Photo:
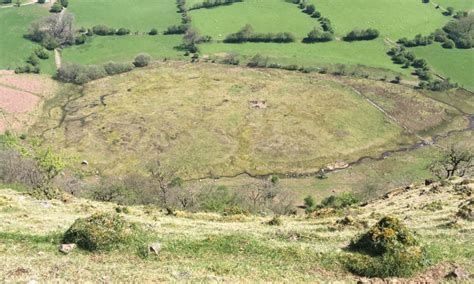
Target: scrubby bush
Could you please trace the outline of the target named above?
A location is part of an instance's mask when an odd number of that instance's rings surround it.
[[[247,66],[250,67],[265,67],[269,64],[268,63],[269,58],[260,54],[256,54],[248,63]]]
[[[120,36],[122,35],[126,35],[130,34],[130,30],[125,28],[122,28],[118,29],[115,33],[115,34]]]
[[[64,234],[62,241],[64,243],[75,243],[79,247],[85,250],[92,251],[105,250],[109,250],[128,243],[134,238],[138,230],[137,226],[126,221],[124,218],[117,214],[103,213],[97,213],[89,217],[77,219],[72,225]]]
[[[61,0],[59,1],[62,7],[68,7],[68,2],[69,4],[68,0]]]
[[[354,252],[345,259],[346,267],[352,272],[356,274],[368,277],[407,277],[412,275],[430,263],[425,251],[420,245],[414,233],[412,232],[395,217],[388,216],[383,218],[368,231],[350,242],[348,250]]]
[[[86,35],[82,34],[78,36],[75,39],[75,44],[77,45],[81,45],[85,43],[87,38]]]
[[[240,62],[239,58],[237,54],[234,54],[230,53],[232,54],[227,54],[222,61],[223,64],[236,65],[238,65]]]
[[[328,18],[322,17],[319,20],[320,24],[324,31],[328,32],[333,33],[334,31],[332,27],[331,21]]]
[[[106,25],[97,25],[93,27],[92,30],[95,35],[103,36],[110,35],[114,35],[115,33],[115,29],[107,27]]]
[[[280,226],[284,223],[283,222],[280,216],[275,216],[265,224],[272,226]]]
[[[39,58],[45,60],[43,59],[47,59],[49,58],[49,54],[48,53],[43,47],[38,47],[40,48],[35,49],[35,55]]]
[[[156,28],[152,28],[148,34],[151,35],[157,35],[158,34],[158,30]]]
[[[185,34],[187,30],[189,27],[190,26],[186,24],[182,24],[180,25],[173,25],[168,27],[164,32],[165,35],[181,34]]]
[[[406,38],[402,38],[397,41],[397,43],[404,45],[406,47],[424,46],[432,44],[435,38],[434,34],[432,34],[428,36],[422,36],[421,34],[417,34],[414,39],[410,40],[409,40]]]
[[[36,199],[41,200],[63,199],[64,193],[63,191],[49,182],[45,182],[41,184],[32,188],[32,189],[29,193],[29,195]]]
[[[36,66],[40,64],[40,61],[37,55],[35,54],[33,54],[29,56],[26,62],[34,66]]]
[[[62,11],[63,7],[60,2],[56,2],[51,6],[50,11],[52,13],[60,13]]]
[[[112,61],[105,64],[104,63],[104,68],[106,72],[109,75],[113,75],[128,72],[132,70],[134,66],[133,64],[127,63],[122,63],[112,62]]]
[[[90,81],[105,77],[107,74],[104,68],[101,66],[90,65],[88,66],[72,63],[64,63],[58,70],[56,75],[56,79],[63,82],[79,84],[84,84]]]
[[[339,209],[347,207],[359,202],[359,201],[353,194],[349,192],[346,192],[336,196],[332,195],[322,200],[321,205],[321,207],[326,208],[332,208]]]
[[[228,43],[234,43],[255,42],[268,42],[287,43],[296,41],[294,35],[288,32],[274,33],[255,33],[251,25],[246,25],[240,30],[236,33],[231,34],[227,35],[223,42]]]
[[[319,29],[320,28],[314,27],[316,28],[313,28],[303,40],[304,43],[325,42],[333,40],[334,36],[332,33],[328,32],[324,32]]]
[[[370,29],[362,30],[354,30],[348,33],[344,38],[345,41],[349,41],[368,40],[372,40],[378,37],[379,35],[379,31],[375,29],[369,28]]]
[[[137,55],[134,60],[133,65],[136,67],[143,67],[148,66],[151,60],[152,59],[150,55],[145,53],[143,53],[138,55]]]

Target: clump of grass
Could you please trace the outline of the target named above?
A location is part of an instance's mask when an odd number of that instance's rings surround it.
[[[352,240],[348,248],[352,252],[345,261],[346,267],[352,272],[356,274],[368,277],[409,277],[424,267],[429,263],[425,250],[420,245],[414,233],[412,232],[395,217],[391,216],[387,216],[383,218],[368,231],[357,238]]]
[[[109,250],[118,246],[132,243],[137,239],[140,230],[136,224],[130,223],[118,214],[102,213],[96,213],[89,217],[77,219],[65,233],[62,240],[63,243],[75,243],[78,247],[88,251]]]
[[[29,193],[29,195],[36,199],[41,200],[50,200],[55,199],[62,200],[64,197],[64,192],[60,189],[54,186],[50,183],[44,183],[40,185],[33,188]]]
[[[443,209],[443,204],[439,199],[438,201],[434,201],[426,204],[422,207],[424,210],[433,211],[438,211]]]
[[[115,209],[116,212],[119,213],[129,214],[130,212],[129,208],[125,206],[117,206]]]
[[[474,199],[472,199],[460,205],[458,212],[457,211],[456,216],[469,221],[474,221]]]
[[[283,224],[283,222],[281,218],[279,217],[281,216],[275,216],[269,221],[265,223],[268,225],[275,226],[279,226]]]

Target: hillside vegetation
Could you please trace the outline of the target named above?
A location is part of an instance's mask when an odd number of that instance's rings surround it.
[[[474,185],[472,181],[455,178],[443,184],[435,183],[429,186],[416,185],[395,190],[385,197],[340,211],[322,211],[318,214],[305,216],[280,217],[279,222],[267,223],[273,218],[241,215],[224,216],[208,213],[189,213],[177,211],[174,216],[166,215],[158,208],[150,206],[123,207],[110,203],[102,203],[68,197],[62,200],[41,201],[8,189],[0,189],[0,249],[4,266],[0,272],[0,279],[7,282],[38,281],[77,281],[84,282],[101,280],[113,282],[144,281],[262,281],[344,281],[353,282],[362,278],[347,272],[346,260],[357,255],[345,249],[349,243],[384,216],[391,215],[416,233],[416,238],[431,260],[418,276],[400,281],[430,282],[448,280],[455,268],[468,273],[474,273],[472,265],[474,224],[468,215],[462,215],[463,206],[469,203]],[[98,212],[119,212],[125,220],[136,223],[145,228],[146,240],[143,245],[159,242],[161,249],[157,256],[138,253],[135,242],[100,252],[91,252],[77,248],[68,254],[59,253],[58,247],[64,233],[77,218],[89,216]]]
[[[434,100],[407,87],[362,79],[342,79],[337,77],[313,75],[309,76],[287,71],[262,71],[208,64],[188,64],[172,62],[118,76],[102,79],[81,87],[67,86],[53,99],[45,103],[44,113],[50,118],[41,120],[32,130],[32,135],[40,135],[45,146],[52,147],[67,157],[75,157],[73,167],[80,167],[80,161],[85,160],[104,174],[144,173],[150,161],[160,160],[168,169],[184,179],[231,176],[246,173],[253,175],[313,173],[335,162],[349,163],[363,156],[376,156],[382,153],[420,140],[420,135],[429,140],[432,134],[465,127],[468,123],[457,109]]]

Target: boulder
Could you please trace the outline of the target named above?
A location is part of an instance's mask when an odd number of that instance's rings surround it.
[[[154,242],[156,243],[153,243],[148,246],[148,250],[150,253],[158,255],[160,253],[161,249],[161,244],[158,242]]]
[[[65,254],[69,254],[76,246],[77,245],[73,243],[71,244],[61,244],[59,247],[59,251]]]

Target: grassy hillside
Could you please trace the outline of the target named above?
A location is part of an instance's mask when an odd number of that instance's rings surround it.
[[[176,12],[176,5],[175,1],[169,0],[164,1],[144,0],[102,0],[98,1],[90,0],[79,0],[75,1],[71,1],[68,10],[76,15],[76,24],[80,27],[90,28],[93,26],[101,24],[118,29],[122,27],[130,29],[133,32],[137,31],[142,32],[148,32],[150,29],[155,28],[161,31],[165,30],[170,25],[178,24],[180,20],[179,16]]]
[[[23,64],[29,55],[30,55],[37,45],[23,38],[23,36],[27,31],[30,23],[44,16],[48,15],[48,10],[40,5],[30,5],[18,8],[8,8],[0,9],[0,32],[1,36],[0,45],[0,69],[14,69],[18,66]]]
[[[184,59],[182,53],[173,48],[181,43],[181,36],[151,36],[145,35],[143,36],[107,37],[92,37],[85,45],[75,46],[68,48],[62,50],[62,57],[65,62],[74,62],[84,64],[98,64],[107,62],[111,60],[116,61],[120,61],[131,62],[138,53],[148,53],[156,60],[165,58],[174,59]]]
[[[418,34],[428,34],[440,27],[450,19],[444,16],[430,5],[423,4],[422,1],[402,0],[343,0],[311,0],[322,14],[330,19],[334,26],[336,33],[342,36],[356,28],[363,29],[370,28],[374,28],[378,29],[383,37],[386,36],[394,40],[403,37],[412,37]]]
[[[274,70],[256,70],[208,64],[187,64],[173,62],[94,82],[81,89],[66,89],[46,105],[45,112],[51,116],[33,129],[33,134],[42,133],[45,143],[74,157],[89,160],[91,164],[108,173],[124,173],[133,169],[139,172],[144,169],[143,153],[149,153],[147,160],[159,158],[184,178],[200,178],[210,176],[231,176],[244,172],[257,174],[304,172],[314,172],[328,164],[337,161],[349,162],[366,155],[374,155],[420,139],[408,133],[427,131],[440,125],[444,125],[444,130],[463,127],[466,123],[454,109],[420,95],[408,88],[385,83],[368,87],[375,82],[365,80],[351,81],[355,87],[346,86],[348,82],[339,82],[336,77],[304,74]],[[380,105],[410,105],[414,108],[387,110],[393,115],[387,116],[356,92],[357,87],[363,94],[381,91],[395,94],[381,98]],[[418,118],[415,124],[404,121],[407,116]],[[60,109],[66,110],[62,115]]]
[[[426,248],[431,259],[430,266],[413,278],[396,280],[422,282],[441,281],[451,273],[455,267],[460,267],[470,273],[474,273],[472,265],[474,223],[459,218],[453,224],[460,205],[466,202],[466,196],[459,193],[461,180],[454,180],[443,186],[417,186],[393,192],[389,198],[376,200],[363,207],[354,207],[338,213],[308,218],[304,216],[281,217],[282,225],[272,226],[265,224],[272,218],[240,215],[224,216],[213,214],[176,212],[176,216],[166,216],[158,207],[130,207],[127,214],[121,213],[125,218],[144,225],[153,242],[160,241],[162,248],[158,256],[140,257],[133,247],[96,253],[76,249],[67,255],[60,253],[57,248],[63,233],[77,218],[87,216],[95,212],[114,212],[117,205],[110,203],[101,203],[68,197],[67,202],[57,201],[40,201],[8,189],[0,189],[0,249],[2,253],[3,267],[0,271],[0,279],[7,282],[42,281],[76,281],[85,282],[101,280],[113,282],[120,281],[286,281],[341,281],[354,282],[362,278],[348,273],[343,263],[348,258],[344,249],[352,238],[367,230],[360,222],[366,222],[371,226],[384,215],[393,214],[401,219],[411,229],[415,230],[422,244]],[[345,225],[336,222],[348,214],[356,222],[352,225]],[[474,183],[465,186],[473,189]]]
[[[427,60],[434,71],[448,78],[469,90],[474,91],[474,50],[470,49],[444,49],[438,44],[432,44],[432,45],[421,47],[416,47],[412,49],[416,55]]]

